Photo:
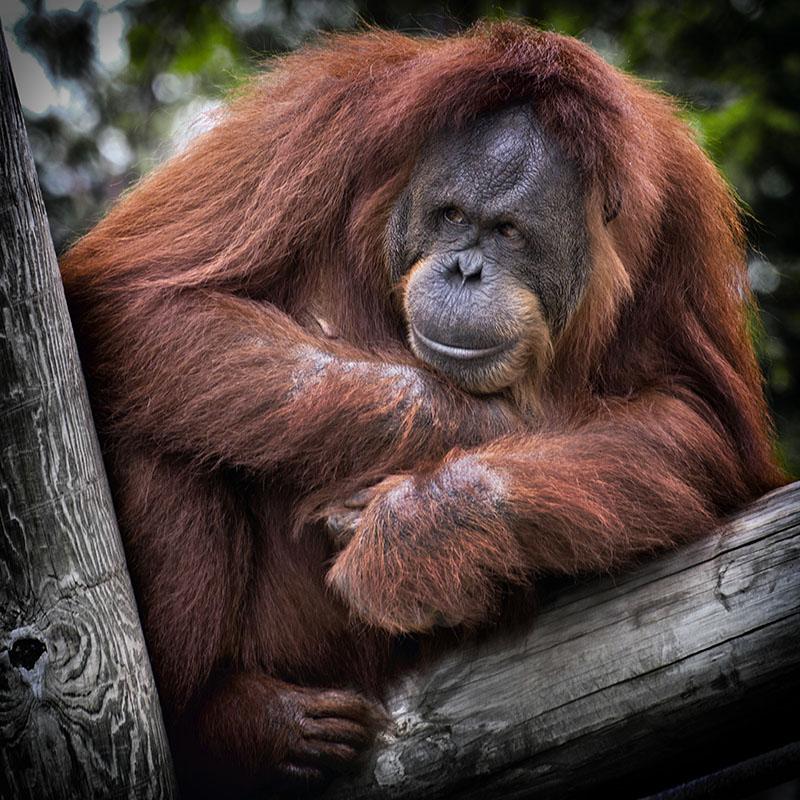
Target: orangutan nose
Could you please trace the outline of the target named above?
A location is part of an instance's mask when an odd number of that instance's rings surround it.
[[[473,250],[468,251],[463,251],[455,255],[447,267],[449,274],[460,277],[462,285],[468,281],[473,282],[478,282],[481,278],[483,267],[483,259],[481,254]]]

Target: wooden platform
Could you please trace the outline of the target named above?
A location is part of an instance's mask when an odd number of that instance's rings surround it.
[[[594,579],[560,592],[521,634],[493,636],[458,648],[424,671],[407,675],[392,693],[390,704],[397,731],[386,738],[358,778],[340,782],[326,797],[353,800],[360,798],[557,798],[597,794],[602,788],[616,798],[643,796],[774,751],[793,759],[798,750],[784,745],[800,735],[800,482],[769,494],[730,521],[723,531],[615,578]]]

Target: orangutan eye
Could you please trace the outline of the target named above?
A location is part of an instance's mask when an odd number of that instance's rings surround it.
[[[518,230],[512,223],[502,223],[495,228],[502,237],[512,239],[521,236]]]
[[[452,224],[461,225],[467,224],[467,219],[464,213],[459,209],[455,207],[449,207],[444,210],[443,215],[446,220]]]

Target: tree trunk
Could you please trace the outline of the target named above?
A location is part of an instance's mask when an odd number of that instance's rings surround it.
[[[340,800],[540,798],[587,797],[636,798],[690,781],[665,797],[735,798],[749,784],[750,790],[800,776],[800,702],[800,482],[772,493],[735,517],[724,530],[615,578],[589,579],[555,594],[524,630],[461,643],[446,656],[401,680],[388,702],[396,725],[358,778],[342,781],[325,797]]]
[[[171,762],[160,710],[100,454],[45,213],[4,41],[0,34],[0,309],[0,674],[0,798],[170,798],[175,796]]]

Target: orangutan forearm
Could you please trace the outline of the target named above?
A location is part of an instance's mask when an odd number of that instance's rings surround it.
[[[571,432],[508,437],[469,451],[452,453],[430,477],[398,476],[386,482],[361,515],[353,537],[332,568],[328,578],[357,612],[370,621],[392,631],[419,630],[434,624],[476,623],[484,620],[494,604],[497,586],[504,581],[523,583],[543,572],[572,574],[616,567],[643,553],[657,550],[708,531],[724,512],[750,499],[733,449],[704,416],[678,397],[652,395],[620,405]]]
[[[140,433],[147,431],[165,450],[192,454],[197,460],[226,463],[261,470],[292,465],[314,476],[378,468],[385,461],[385,469],[406,469],[421,457],[434,458],[456,444],[474,444],[511,431],[516,421],[499,401],[482,400],[459,392],[408,360],[380,361],[338,339],[316,336],[271,306],[217,293],[197,293],[159,302],[139,324],[139,339],[120,342],[120,355],[129,363],[125,386],[117,386],[119,406],[125,409],[117,424]],[[168,364],[159,357],[167,340],[173,357]]]

